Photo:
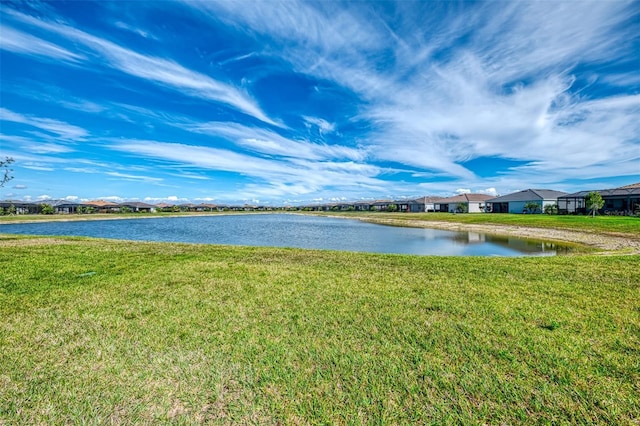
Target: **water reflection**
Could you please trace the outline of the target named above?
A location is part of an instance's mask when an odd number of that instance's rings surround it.
[[[568,249],[552,243],[539,242],[472,232],[456,232],[432,229],[385,226],[348,219],[286,214],[260,214],[252,215],[193,216],[169,218],[111,220],[9,224],[0,224],[0,233],[43,235],[63,235],[134,240],[236,245],[286,247],[384,253],[455,256],[502,256],[547,255],[565,253]]]
[[[567,254],[571,251],[570,247],[551,242],[528,240],[510,236],[503,236],[473,232],[458,232],[453,239],[464,244],[480,244],[489,243],[505,247],[523,253],[541,255]]]

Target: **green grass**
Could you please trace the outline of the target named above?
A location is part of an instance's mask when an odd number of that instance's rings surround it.
[[[344,212],[335,213],[328,212],[320,214],[329,215],[337,215],[349,217],[360,217],[372,219],[379,219],[416,220],[450,222],[466,224],[492,224],[542,228],[563,229],[604,233],[618,233],[629,234],[640,237],[640,218],[628,216],[596,216],[596,217],[576,215],[516,214],[481,214],[422,213]]]
[[[637,424],[640,419],[640,262],[638,256],[574,256],[523,258],[427,257],[281,249],[124,242],[75,238],[39,238],[0,235],[0,424],[426,424]]]

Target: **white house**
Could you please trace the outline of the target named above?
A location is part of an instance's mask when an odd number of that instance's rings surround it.
[[[491,212],[496,213],[530,213],[525,207],[527,204],[534,203],[538,205],[537,213],[542,213],[547,205],[558,204],[558,198],[566,194],[565,192],[542,189],[528,189],[494,198],[487,200]]]
[[[468,193],[446,198],[442,198],[434,202],[434,211],[439,212],[449,212],[453,213],[458,212],[465,208],[468,213],[475,213],[484,212],[485,210],[486,201],[492,198],[492,196],[484,194],[472,194]]]

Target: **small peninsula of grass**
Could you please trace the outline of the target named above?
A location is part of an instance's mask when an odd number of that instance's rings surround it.
[[[511,424],[636,424],[640,418],[640,265],[638,256],[571,256],[535,258],[428,257],[304,250],[111,241],[82,238],[52,238],[0,235],[0,424]]]

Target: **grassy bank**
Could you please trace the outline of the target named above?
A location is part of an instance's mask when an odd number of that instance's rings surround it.
[[[406,221],[429,221],[468,224],[489,224],[539,228],[558,229],[604,233],[627,234],[640,238],[640,218],[625,216],[595,216],[597,217],[574,215],[518,214],[462,214],[440,213],[385,213],[377,212],[373,213],[367,212],[327,212],[320,214],[327,215],[374,219],[379,218]]]
[[[114,423],[135,424],[179,423],[331,424],[486,423],[491,424],[574,423],[636,424],[640,418],[640,263],[637,256],[517,258],[444,258],[344,253],[281,249],[139,243],[83,239],[16,237],[0,235],[0,424]]]

